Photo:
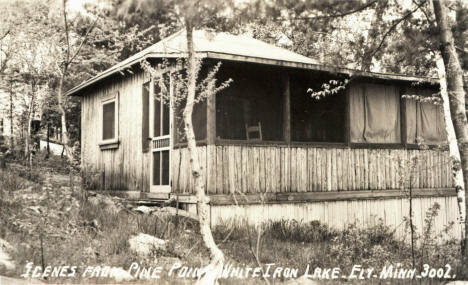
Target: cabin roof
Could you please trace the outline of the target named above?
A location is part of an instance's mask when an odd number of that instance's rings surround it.
[[[244,35],[234,35],[226,33],[219,33],[209,32],[202,30],[196,30],[193,35],[194,41],[194,48],[198,57],[215,59],[248,62],[265,64],[288,67],[322,71],[382,79],[409,81],[421,81],[437,83],[437,79],[415,76],[410,76],[399,74],[395,74],[368,72],[321,64],[315,60],[293,52],[261,41]],[[67,91],[65,95],[76,95],[82,90],[114,74],[119,73],[123,74],[126,69],[146,59],[153,58],[178,58],[187,56],[186,39],[186,34],[183,29],[119,63],[113,66],[101,73]]]

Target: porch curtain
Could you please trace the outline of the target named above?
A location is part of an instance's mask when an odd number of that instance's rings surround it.
[[[415,144],[419,141],[426,144],[436,144],[443,143],[446,139],[445,122],[444,124],[443,110],[441,105],[436,105],[429,102],[419,102],[413,99],[406,99],[406,113],[407,139],[407,143]],[[406,92],[410,95],[430,95],[431,91],[426,91],[415,93],[416,91],[413,90]]]
[[[400,128],[399,96],[397,88],[392,86],[373,84],[359,84],[351,87],[350,92],[350,106],[351,120],[350,124],[351,134],[351,141],[357,143],[398,143],[401,141]]]

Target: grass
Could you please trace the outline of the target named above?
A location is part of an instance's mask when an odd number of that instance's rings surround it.
[[[350,273],[354,265],[358,264],[365,268],[374,268],[380,271],[384,266],[402,264],[402,268],[417,268],[422,271],[425,262],[436,268],[445,268],[445,264],[450,264],[456,271],[460,272],[460,254],[459,242],[448,236],[448,232],[424,237],[420,237],[420,244],[415,251],[415,263],[413,267],[410,245],[401,238],[396,237],[393,230],[381,221],[375,225],[367,228],[360,228],[355,224],[351,224],[341,231],[331,229],[317,221],[306,223],[296,221],[284,220],[267,223],[256,227],[236,224],[233,234],[220,247],[232,261],[238,263],[255,263],[251,250],[248,239],[255,240],[258,233],[262,233],[259,254],[259,258],[263,264],[272,263],[287,267],[304,269],[307,264],[313,267],[328,268],[339,267],[344,272]],[[232,229],[224,225],[214,228],[214,233],[218,240],[227,235]],[[387,283],[381,280],[379,284],[408,284],[410,280],[392,280]],[[361,284],[361,280],[347,280],[347,284]],[[256,243],[252,251],[256,251]],[[432,213],[432,208],[427,211]],[[414,284],[419,284],[415,280]]]
[[[17,249],[11,254],[18,267],[10,273],[0,267],[0,275],[19,277],[23,273],[28,262],[32,262],[36,265],[77,265],[81,274],[86,266],[104,265],[127,268],[135,261],[145,267],[160,265],[165,267],[165,274],[176,261],[192,267],[201,267],[209,263],[209,253],[203,244],[197,223],[192,220],[180,217],[138,214],[123,207],[117,212],[108,207],[106,203],[93,201],[80,187],[71,188],[64,184],[68,179],[45,179],[52,174],[47,171],[37,171],[39,177],[32,179],[24,174],[26,170],[21,167],[12,167],[7,171],[0,172],[0,237],[11,243]],[[255,256],[258,246],[258,259],[262,265],[273,263],[277,266],[297,268],[302,275],[306,266],[327,268],[339,266],[345,272],[350,272],[354,264],[378,269],[386,265],[400,263],[408,267],[413,267],[410,245],[394,235],[393,230],[381,222],[364,229],[351,224],[343,230],[331,229],[317,221],[309,222],[283,220],[254,226],[229,221],[213,228],[214,238],[226,256],[227,262],[239,266],[258,266]],[[428,231],[426,235],[417,236],[418,245],[415,251],[415,268],[421,268],[425,262],[434,267],[443,267],[448,263],[455,268],[460,265],[459,242],[443,233],[436,235]],[[165,251],[156,251],[145,257],[141,257],[130,251],[128,241],[131,236],[140,233],[145,233],[166,240],[168,245]],[[79,273],[74,279],[50,278],[45,282],[58,283],[114,283],[112,279],[82,279]],[[432,216],[437,215],[438,211],[436,206],[428,210],[427,228],[431,227]],[[184,279],[174,279],[163,274],[160,282],[169,284]],[[398,281],[381,281],[377,284],[407,284],[408,280]],[[258,284],[261,278],[241,280],[243,283]],[[239,279],[222,280],[222,284],[239,284]],[[345,284],[361,284],[355,280],[347,280]],[[288,279],[278,278],[270,281],[279,283]]]

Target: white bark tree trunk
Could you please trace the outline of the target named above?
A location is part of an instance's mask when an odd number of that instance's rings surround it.
[[[463,227],[466,219],[465,188],[462,170],[460,166],[461,161],[460,158],[460,154],[451,115],[449,97],[447,90],[447,86],[445,68],[443,60],[440,53],[436,52],[436,62],[438,74],[440,82],[440,90],[443,101],[443,106],[445,127],[449,144],[449,152],[452,159],[453,166],[452,167],[452,177],[457,195],[457,202],[458,206],[460,223],[461,223]],[[464,231],[462,231],[462,239],[464,236]]]
[[[31,126],[34,114],[35,96],[36,98],[35,90],[36,92],[34,82],[31,86],[31,99],[28,107],[27,134],[25,140],[25,157],[28,161],[29,169],[31,173],[32,169],[32,159],[31,144],[31,140],[32,130]]]
[[[63,94],[63,83],[66,72],[66,70],[63,70],[60,80],[59,85],[57,96],[58,102],[58,107],[61,114],[61,123],[62,137],[62,141],[64,148],[66,152],[66,155],[70,163],[72,164],[74,159],[72,150],[69,144],[69,140],[67,128],[67,124],[66,113],[64,105]]]
[[[196,81],[197,77],[196,70],[196,61],[193,44],[193,29],[190,23],[186,21],[186,36],[188,52],[188,94],[185,108],[183,113],[184,123],[184,128],[187,140],[190,159],[191,173],[194,179],[194,185],[197,198],[198,214],[200,226],[200,230],[205,246],[209,249],[211,257],[211,262],[204,270],[204,274],[197,284],[216,284],[218,277],[221,273],[224,265],[224,255],[215,242],[210,228],[209,219],[209,199],[206,195],[205,190],[204,180],[197,152],[195,136],[193,128],[192,119],[193,108],[195,103]]]
[[[442,56],[445,68],[446,74],[447,91],[450,105],[451,116],[455,132],[457,138],[460,155],[461,167],[463,174],[464,184],[468,186],[468,122],[466,113],[464,84],[463,77],[463,72],[455,47],[454,39],[450,22],[448,18],[448,9],[444,0],[433,0],[433,5],[436,22],[439,29],[439,38],[440,44],[439,48]],[[468,271],[468,230],[467,221],[465,218],[465,237],[462,243],[462,248],[463,262],[466,272]],[[465,198],[465,211],[468,207],[466,205],[467,200]]]

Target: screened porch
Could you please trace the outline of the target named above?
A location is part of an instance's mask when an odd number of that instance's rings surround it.
[[[232,78],[233,84],[221,93],[199,105],[194,115],[199,154],[206,178],[206,188],[209,194],[228,194],[235,190],[246,194],[269,193],[276,199],[287,199],[292,196],[276,196],[285,193],[294,193],[313,192],[395,190],[399,189],[399,171],[398,160],[407,159],[410,155],[419,157],[416,168],[421,170],[415,179],[414,187],[420,189],[449,189],[452,184],[448,152],[434,146],[445,144],[446,137],[441,106],[426,102],[405,99],[402,95],[430,95],[436,91],[429,87],[414,88],[409,83],[362,78],[353,79],[344,90],[317,100],[310,96],[309,89],[319,90],[323,84],[337,77],[328,73],[245,63],[226,62],[221,66],[219,81]],[[192,194],[193,182],[188,171],[188,151],[179,140],[173,151],[173,192]],[[421,149],[420,143],[430,146]],[[201,125],[201,132],[196,128]]]
[[[446,142],[446,136],[441,105],[405,98],[401,95],[411,95],[430,96],[437,91],[432,87],[415,88],[407,83],[360,78],[351,81],[344,90],[319,98],[313,98],[308,90],[322,90],[322,85],[338,77],[328,73],[246,63],[224,62],[218,76],[220,82],[232,79],[230,86],[215,97],[199,103],[195,107],[193,118],[196,137],[198,141],[210,144],[300,144],[336,146],[368,146],[401,148],[412,147],[418,144],[438,145]],[[182,119],[175,117],[176,132],[175,143],[184,143]]]

